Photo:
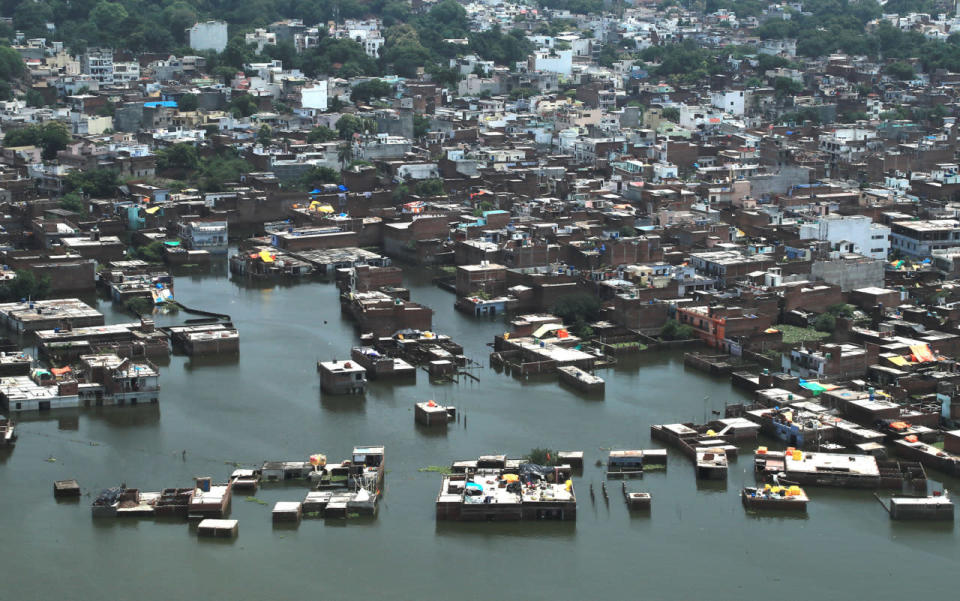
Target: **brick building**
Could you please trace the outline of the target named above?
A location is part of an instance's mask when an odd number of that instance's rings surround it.
[[[691,326],[698,337],[711,347],[726,349],[725,339],[745,337],[762,332],[771,326],[775,318],[775,315],[751,313],[748,309],[737,307],[694,306],[692,307],[677,307],[677,319],[680,323]]]
[[[458,266],[456,270],[456,293],[460,298],[482,292],[490,296],[501,296],[506,292],[507,270],[505,266],[485,261],[479,264]]]

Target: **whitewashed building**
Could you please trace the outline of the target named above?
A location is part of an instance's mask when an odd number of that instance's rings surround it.
[[[217,52],[223,52],[226,47],[228,39],[228,26],[226,22],[222,21],[208,21],[201,23],[197,23],[193,26],[187,29],[189,46],[196,50],[214,50]]]

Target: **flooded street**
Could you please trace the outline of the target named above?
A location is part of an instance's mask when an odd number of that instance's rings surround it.
[[[322,599],[637,598],[730,598],[761,593],[790,599],[801,586],[806,597],[829,599],[916,599],[953,590],[960,540],[953,524],[893,523],[869,492],[810,488],[809,517],[755,517],[744,513],[738,494],[741,486],[753,482],[751,452],[731,464],[727,486],[697,486],[690,460],[671,450],[668,470],[628,484],[653,494],[653,512],[642,517],[629,515],[615,481],[607,505],[599,492],[607,448],[650,448],[650,424],[697,421],[744,397],[728,383],[685,368],[680,353],[647,353],[597,373],[607,381],[603,400],[592,399],[558,384],[553,378],[518,380],[487,368],[492,337],[508,328],[503,321],[477,321],[453,311],[454,296],[432,285],[430,273],[411,270],[404,281],[414,301],[434,308],[434,330],[451,336],[479,366],[472,371],[480,381],[432,385],[422,370],[415,384],[370,383],[365,399],[321,395],[315,361],[346,357],[358,339],[351,323],[341,318],[335,285],[318,281],[276,286],[228,278],[224,265],[217,273],[177,276],[176,295],[186,306],[229,314],[241,336],[239,357],[232,361],[194,361],[176,354],[161,368],[159,405],[89,409],[20,420],[20,439],[14,450],[0,455],[0,529],[5,548],[0,599],[169,599],[175,596],[246,599],[286,599],[307,595]],[[224,482],[236,464],[258,466],[265,460],[303,460],[318,451],[337,461],[361,443],[386,445],[386,493],[375,520],[304,520],[297,529],[273,527],[269,513],[274,501],[302,501],[307,485],[266,485],[255,496],[265,504],[235,494],[231,516],[241,522],[237,540],[198,540],[186,523],[177,521],[90,519],[90,495],[122,482],[145,491],[191,484],[195,475]],[[418,469],[495,452],[521,457],[535,447],[585,451],[584,475],[574,480],[580,506],[576,523],[436,523],[433,507],[441,476]],[[466,420],[442,432],[414,426],[413,403],[429,399],[456,406]],[[54,480],[77,478],[85,492],[79,503],[55,502],[51,489]],[[98,301],[110,324],[133,320],[104,300]],[[910,557],[918,578],[902,578],[897,567]],[[480,583],[473,578],[478,567],[503,577]],[[188,315],[157,316],[158,325],[181,323]],[[593,503],[587,490],[591,481],[599,493]]]

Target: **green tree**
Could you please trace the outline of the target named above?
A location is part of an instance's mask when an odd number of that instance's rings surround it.
[[[525,87],[521,86],[523,87],[518,87],[511,90],[508,96],[514,100],[521,98],[528,98],[536,95],[539,93],[536,89],[529,87]]]
[[[833,332],[836,328],[836,318],[831,313],[823,313],[816,318],[813,323],[813,327],[818,331],[825,332]]]
[[[485,60],[491,60],[500,65],[508,65],[526,59],[534,49],[532,44],[519,29],[505,34],[501,30],[498,24],[492,28],[482,32],[471,33],[469,37],[469,48]]]
[[[40,300],[48,297],[50,293],[50,279],[46,276],[36,277],[33,272],[25,270],[16,270],[14,279],[5,281],[0,286],[0,301],[5,302],[14,302],[24,299]]]
[[[23,59],[19,53],[11,48],[6,46],[0,46],[0,80],[9,81],[19,79],[25,74],[25,68]]]
[[[325,126],[319,126],[312,129],[307,135],[306,142],[310,144],[314,144],[332,141],[338,139],[338,132]]]
[[[167,30],[172,33],[172,39],[179,43],[186,44],[187,40],[186,29],[190,27],[199,20],[196,10],[189,3],[182,1],[175,1],[163,10],[162,16],[167,26]]]
[[[689,324],[680,324],[677,320],[672,319],[667,321],[661,330],[660,337],[664,340],[688,340],[695,338],[695,331]]]
[[[418,19],[416,25],[421,41],[434,51],[443,51],[444,39],[458,39],[467,38],[469,31],[469,22],[465,8],[455,0],[442,0],[431,8],[427,13]]]
[[[773,82],[773,86],[778,97],[794,96],[802,92],[804,87],[802,83],[788,77],[777,76]]]
[[[199,155],[195,146],[187,143],[177,143],[156,152],[156,164],[157,168],[162,169],[177,168],[194,170],[198,168],[200,161]]]
[[[75,192],[82,192],[92,197],[102,198],[114,196],[117,187],[120,183],[117,172],[112,169],[99,168],[87,170],[73,170],[66,176],[66,182],[69,189]]]
[[[837,303],[827,307],[827,311],[828,313],[837,317],[852,318],[854,315],[855,307],[852,305],[844,303]]]
[[[373,79],[359,83],[351,89],[350,98],[356,104],[365,104],[372,100],[390,96],[393,92],[393,86],[385,81],[378,79]]]
[[[414,187],[414,193],[419,196],[441,196],[445,194],[443,183],[443,181],[439,179],[419,180]]]
[[[319,184],[328,184],[339,183],[341,180],[341,174],[337,170],[323,166],[319,166],[310,168],[301,178],[300,183],[307,187],[313,187]]]
[[[419,138],[424,136],[429,132],[430,124],[430,119],[424,115],[414,114],[413,118],[414,132],[414,137]]]
[[[404,202],[410,197],[410,192],[409,187],[405,184],[400,184],[394,188],[392,192],[392,198],[395,203],[399,203]]]
[[[700,81],[723,70],[722,64],[710,50],[698,46],[691,40],[686,40],[682,43],[659,46],[653,46],[643,50],[640,55],[643,60],[649,62],[656,62],[653,71],[657,76],[674,78],[691,83]]]
[[[26,92],[25,100],[28,106],[38,108],[47,105],[42,94],[36,90],[31,89]]]
[[[155,240],[147,244],[137,247],[134,252],[134,257],[152,263],[159,263],[164,261],[164,245],[163,241]]]
[[[25,32],[29,35],[38,34],[45,31],[45,24],[54,20],[52,3],[24,1],[18,4],[13,12],[13,19],[17,29]],[[9,5],[5,1],[4,6],[4,14],[9,14]]]
[[[227,183],[239,181],[241,175],[253,171],[253,166],[241,158],[234,150],[228,149],[216,156],[203,159],[198,174],[198,186],[205,191],[222,191]]]
[[[229,40],[220,58],[224,66],[232,67],[238,71],[242,71],[245,65],[254,61],[255,54],[253,45],[248,45],[242,35],[237,35]]]
[[[58,151],[65,149],[72,137],[66,125],[60,122],[49,121],[43,124],[33,125],[8,131],[4,138],[4,145],[8,147],[27,146],[31,145],[42,147],[43,158],[52,159],[56,157]]]
[[[361,76],[373,76],[379,74],[379,68],[375,60],[367,55],[363,47],[352,39],[323,36],[317,46],[306,50],[299,55],[302,70],[309,76],[314,77],[326,74],[347,78]]]
[[[265,146],[269,145],[272,141],[272,131],[271,127],[267,124],[263,124],[259,129],[256,136],[256,139],[258,143]]]
[[[432,57],[430,51],[418,41],[404,41],[398,44],[384,47],[384,60],[388,65],[392,65],[393,69],[398,75],[411,78],[416,77],[418,68],[422,67],[430,62]]]
[[[412,13],[409,3],[396,0],[385,2],[382,13],[383,23],[385,27],[390,27],[398,23],[404,23],[409,21]]]
[[[78,213],[82,215],[86,215],[86,208],[82,196],[76,192],[70,192],[60,199],[58,204],[60,208]]]
[[[228,108],[231,113],[237,118],[248,117],[258,112],[259,108],[253,97],[249,94],[240,94],[232,98]]]
[[[781,56],[765,54],[761,54],[757,57],[758,65],[757,69],[760,73],[764,73],[769,70],[773,69],[793,67],[792,63],[787,59]]]
[[[128,18],[128,13],[125,7],[120,2],[99,1],[90,13],[90,22],[99,30],[101,37],[110,38],[116,38],[122,32],[123,22]]]
[[[221,65],[212,69],[212,76],[218,81],[225,84],[229,84],[237,73],[238,69],[232,66]]]
[[[444,67],[442,64],[430,62],[425,67],[425,72],[430,75],[430,79],[438,85],[454,88],[461,79],[460,71],[454,67]]]
[[[902,61],[897,61],[886,66],[885,73],[891,77],[898,80],[913,80],[916,76],[914,69],[910,64]]]
[[[675,123],[678,123],[680,119],[680,112],[678,108],[674,107],[665,107],[661,112],[661,116],[662,118]]]
[[[178,103],[178,110],[188,112],[196,111],[198,107],[198,97],[193,94],[184,94],[180,99]]]
[[[564,296],[557,301],[552,309],[552,313],[563,319],[565,323],[576,323],[580,321],[590,322],[599,319],[601,307],[597,298],[590,294],[580,292]]]
[[[342,169],[348,162],[350,162],[353,157],[353,149],[350,143],[346,142],[341,142],[337,147],[337,157]]]
[[[350,114],[345,114],[337,121],[336,126],[340,139],[345,140],[349,140],[356,134],[360,134],[368,132],[372,133],[376,133],[377,129],[375,121],[371,119],[360,118]]]

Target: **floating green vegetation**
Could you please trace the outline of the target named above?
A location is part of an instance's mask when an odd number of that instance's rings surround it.
[[[251,502],[256,503],[262,505],[267,505],[268,503],[255,497],[251,496],[248,496],[244,499],[248,502]]]
[[[427,472],[440,473],[446,475],[452,473],[452,469],[450,467],[436,466],[425,466],[427,467],[418,468],[418,472]]]
[[[620,350],[623,349],[636,348],[641,351],[647,350],[647,346],[639,342],[621,342],[619,343],[613,343],[609,345],[612,348]]]

